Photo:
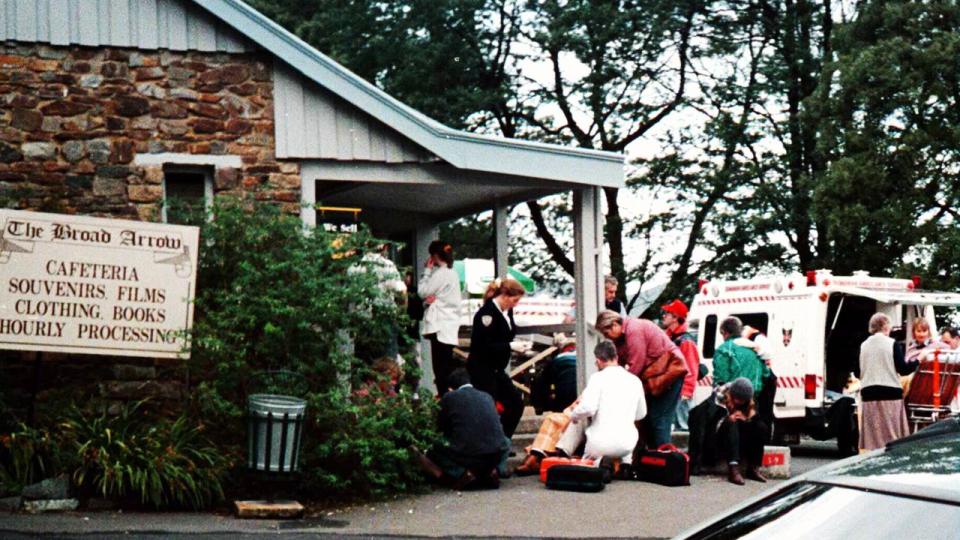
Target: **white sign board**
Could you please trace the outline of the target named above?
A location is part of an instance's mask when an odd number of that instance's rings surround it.
[[[195,227],[0,209],[0,349],[173,358],[188,358],[185,333],[191,328],[196,277],[199,229]]]

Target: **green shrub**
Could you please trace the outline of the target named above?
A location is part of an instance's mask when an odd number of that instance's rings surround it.
[[[388,397],[375,391],[365,397],[349,397],[335,391],[326,394],[312,394],[309,403],[317,427],[310,445],[305,449],[303,467],[306,472],[306,489],[311,494],[334,493],[349,497],[376,497],[415,490],[423,484],[423,475],[417,463],[410,458],[409,446],[428,449],[438,440],[434,422],[437,403],[427,392],[419,399],[415,399],[408,393]]]
[[[123,406],[118,414],[89,415],[74,407],[63,424],[64,438],[69,448],[75,452],[80,464],[72,474],[75,486],[83,493],[94,493],[100,496],[121,501],[133,500],[158,508],[204,508],[224,498],[222,485],[229,463],[221,451],[202,435],[202,428],[185,416],[173,420],[149,414],[140,402]]]
[[[190,369],[195,386],[194,404],[221,446],[243,453],[245,403],[248,395],[269,390],[264,374],[279,371],[294,373],[298,389],[289,392],[308,400],[308,422],[303,440],[303,478],[307,496],[350,497],[376,495],[413,489],[418,483],[406,448],[410,443],[430,441],[433,436],[433,407],[416,403],[409,389],[391,399],[358,404],[351,393],[367,375],[366,365],[372,357],[356,358],[355,351],[376,351],[404,321],[396,303],[379,288],[377,275],[363,257],[381,243],[364,230],[346,236],[317,229],[306,234],[299,219],[267,205],[218,201],[213,210],[213,217],[202,225],[197,294]]]
[[[60,452],[59,443],[48,430],[33,428],[21,424],[18,428],[7,434],[0,435],[0,497],[12,494],[19,494],[25,486],[59,474],[64,470],[63,457]]]

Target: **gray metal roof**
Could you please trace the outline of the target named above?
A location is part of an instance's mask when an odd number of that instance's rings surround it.
[[[246,41],[234,30],[194,5],[174,0],[0,0],[0,40],[46,43],[64,45],[134,47],[147,50],[166,49],[177,51],[191,50],[239,53],[257,49],[256,45]]]
[[[624,187],[624,159],[622,154],[474,134],[451,129],[400,102],[332,60],[255,10],[238,0],[192,0],[197,4],[307,77],[378,120],[408,137],[414,142],[459,169],[554,180],[570,183],[608,187]]]

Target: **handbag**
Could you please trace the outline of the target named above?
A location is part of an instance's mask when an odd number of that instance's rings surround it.
[[[690,467],[690,459],[688,455],[671,444],[664,444],[655,450],[637,449],[635,453],[633,468],[637,480],[646,481],[667,486],[684,486],[689,485]]]
[[[658,396],[666,392],[675,381],[684,376],[687,372],[687,368],[684,361],[679,358],[668,351],[652,362],[648,363],[638,375],[644,387],[645,394],[649,396]]]

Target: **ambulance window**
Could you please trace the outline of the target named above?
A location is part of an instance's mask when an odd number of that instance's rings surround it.
[[[747,313],[743,314],[733,314],[740,319],[744,326],[750,326],[758,330],[765,335],[768,335],[769,316],[765,313]]]
[[[688,321],[688,332],[695,343],[699,343],[700,321],[698,319]]]
[[[704,338],[702,350],[704,358],[712,358],[714,354],[717,331],[717,315],[708,315],[705,320],[702,332]]]

